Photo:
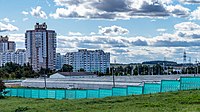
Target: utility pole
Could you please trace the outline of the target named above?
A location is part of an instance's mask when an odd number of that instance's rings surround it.
[[[115,87],[115,79],[113,71],[114,73],[114,67],[112,70],[113,82],[113,87]]]
[[[45,89],[47,89],[46,84],[46,76],[48,75],[44,74],[44,79],[45,85]]]
[[[45,70],[43,75],[44,77],[45,89],[47,89],[46,84],[46,76],[48,75],[45,74]]]

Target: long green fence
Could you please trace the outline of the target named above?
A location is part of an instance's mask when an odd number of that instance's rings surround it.
[[[44,89],[38,89],[18,88],[7,88],[6,91],[10,91],[5,95],[8,96],[12,96],[28,98],[44,98],[63,99],[73,99],[92,98],[102,98],[112,96],[122,96],[133,95],[150,94],[162,92],[166,92],[183,90],[200,89],[200,77],[181,77],[180,80],[163,80],[159,83],[144,83],[144,85],[142,86],[128,86],[124,88],[120,87],[115,87],[111,89],[105,89],[87,90],[68,90]]]

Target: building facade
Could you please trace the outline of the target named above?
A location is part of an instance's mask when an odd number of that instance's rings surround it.
[[[20,65],[24,65],[26,62],[27,64],[26,51],[25,49],[18,49],[15,53],[15,63],[19,64]]]
[[[0,53],[9,52],[7,51],[14,52],[15,52],[16,46],[15,42],[13,41],[8,41],[9,37],[8,39],[8,36],[3,37],[5,36],[0,36]]]
[[[5,64],[10,62],[15,63],[21,65],[23,65],[27,63],[26,58],[26,53],[25,49],[19,49],[15,52],[12,52],[10,51],[2,53],[0,53],[0,66],[5,65]]]
[[[55,69],[56,61],[56,32],[53,30],[47,30],[47,26],[46,23],[41,24],[37,23],[36,22],[35,29],[33,30],[27,30],[25,34],[25,45],[27,53],[28,62],[32,65],[33,70],[37,71],[38,70],[41,68],[48,68],[52,70]]]
[[[56,70],[60,70],[62,66],[61,60],[61,56],[63,56],[59,53],[56,53],[56,68],[55,66]]]
[[[64,60],[63,58],[64,64],[68,64],[73,66],[73,71],[81,71],[79,70],[83,69],[87,72],[99,72],[106,73],[107,69],[111,68],[110,67],[110,53],[106,53],[102,50],[93,50],[81,49],[83,50],[78,50],[78,52],[69,52],[64,55]]]

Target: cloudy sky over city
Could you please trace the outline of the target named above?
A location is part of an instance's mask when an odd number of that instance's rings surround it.
[[[200,58],[200,0],[0,0],[0,35],[8,35],[12,41],[16,42],[18,48],[25,48],[24,42],[25,38],[24,34],[26,30],[34,28],[34,24],[37,22],[41,23],[46,22],[48,26],[48,29],[55,30],[57,34],[57,52],[64,54],[67,52],[77,51],[77,49],[100,49],[111,53],[111,64],[115,58],[118,63],[134,63],[153,60],[165,60],[176,61],[180,63],[183,62],[183,55],[184,49],[187,53],[187,62],[191,56],[192,62],[194,62]]]

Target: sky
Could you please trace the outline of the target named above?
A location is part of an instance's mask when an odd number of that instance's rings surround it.
[[[0,0],[0,35],[4,36],[8,35],[10,40],[16,42],[18,48],[25,48],[25,34],[26,30],[33,29],[36,22],[42,23],[46,22],[49,30],[55,30],[57,34],[57,52],[63,54],[67,52],[74,52],[80,49],[89,49],[91,50],[100,49],[111,53],[111,63],[113,63],[115,59],[117,63],[136,63],[145,61],[160,60],[175,61],[179,63],[183,63],[183,52],[186,51],[187,55],[187,62],[189,62],[190,57],[193,63],[200,60],[200,0]]]

